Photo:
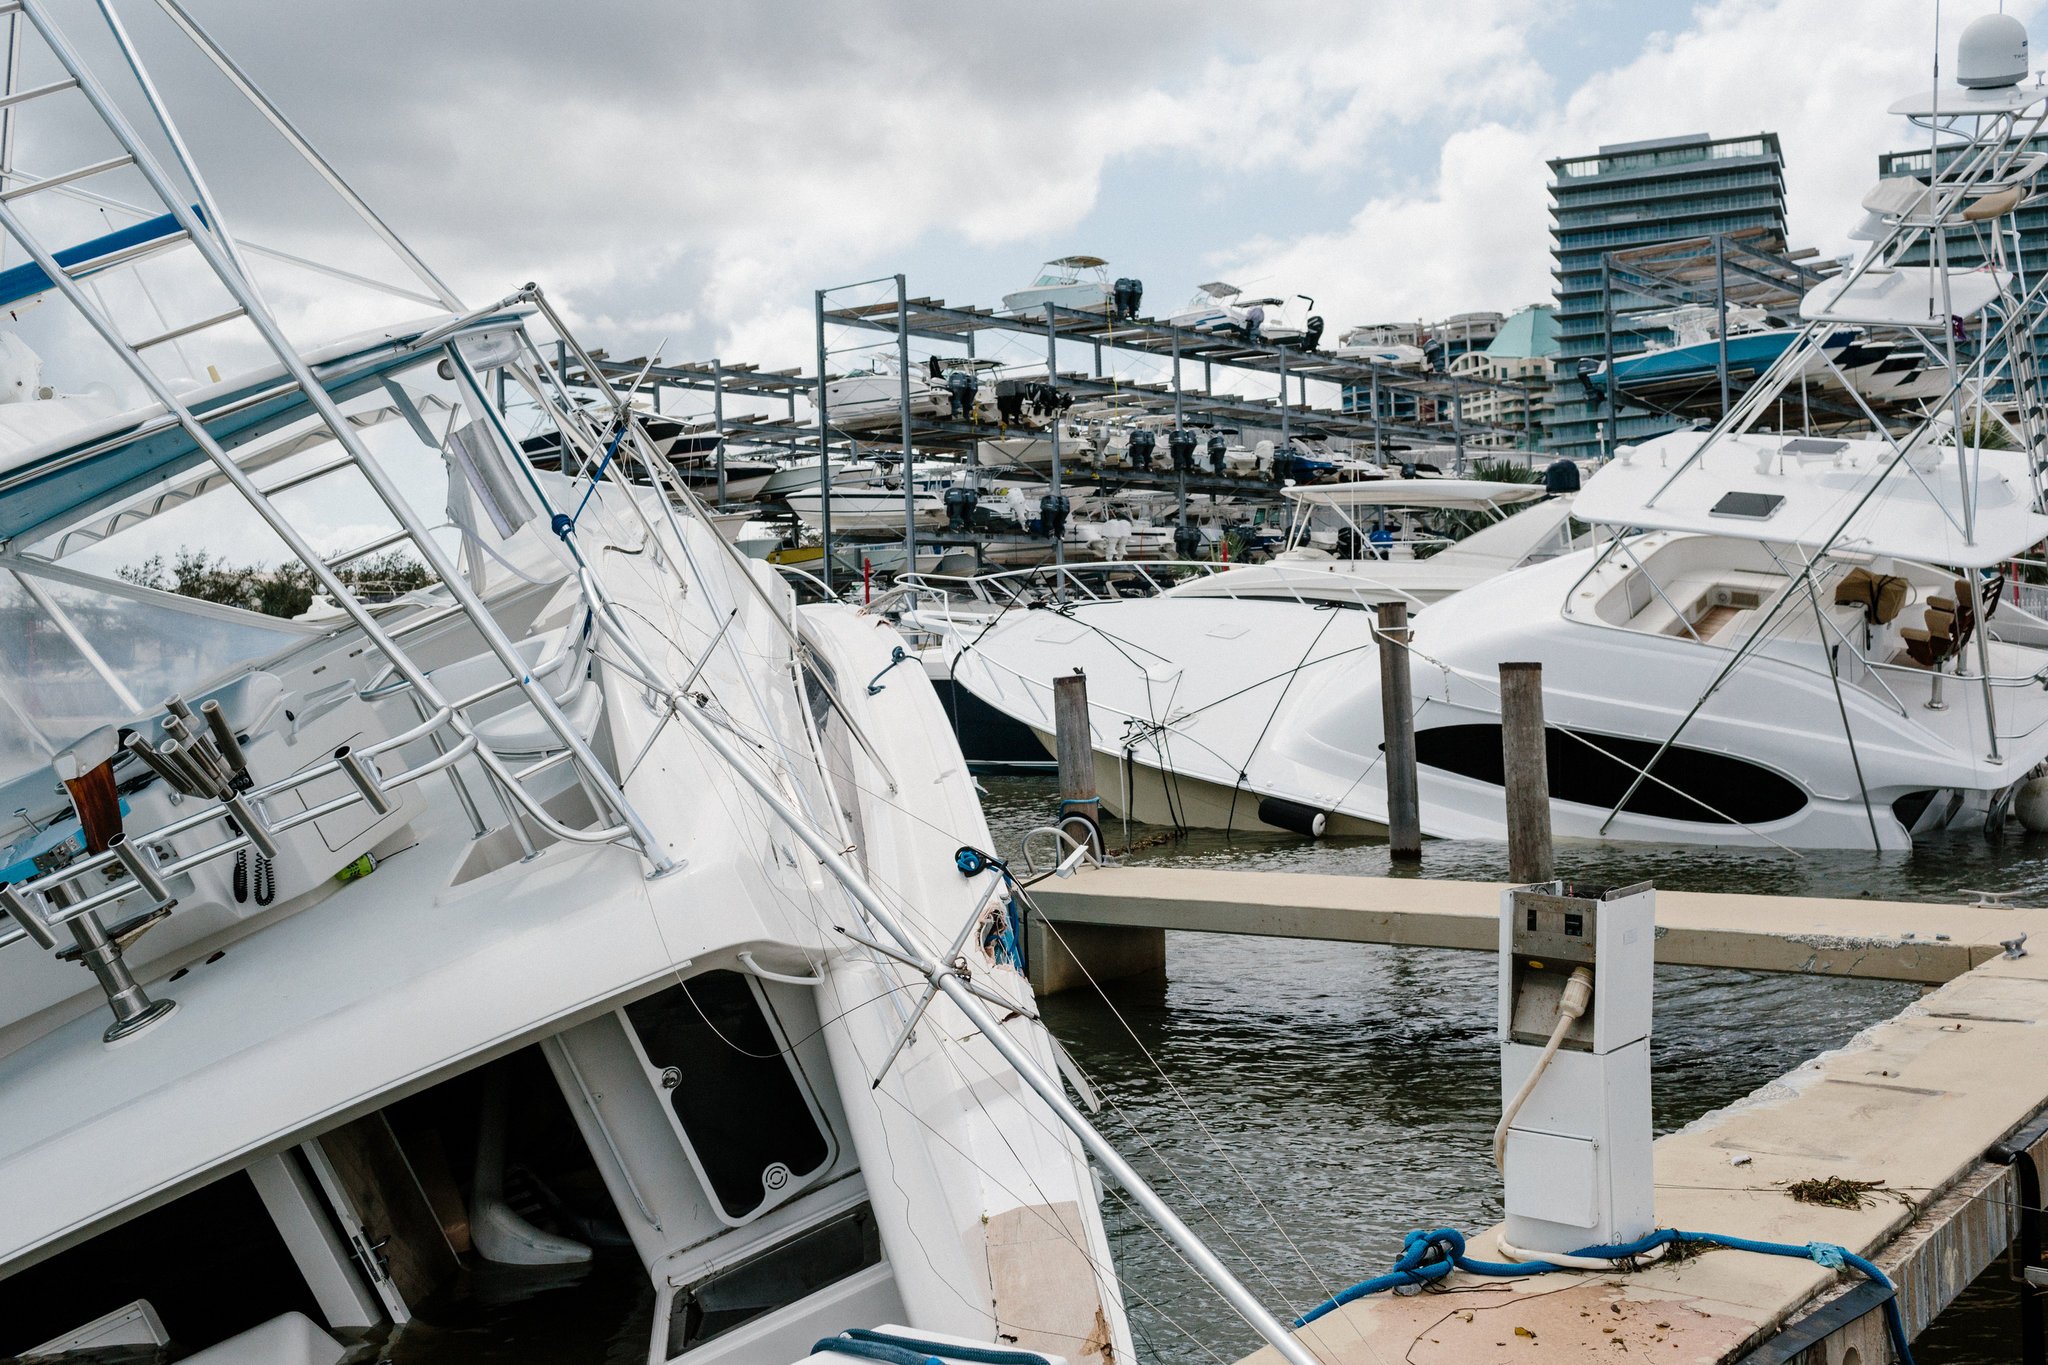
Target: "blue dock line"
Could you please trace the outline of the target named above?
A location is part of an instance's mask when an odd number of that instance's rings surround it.
[[[954,1361],[973,1362],[977,1365],[1048,1365],[1046,1357],[1040,1353],[1017,1349],[949,1344],[869,1329],[852,1328],[836,1336],[819,1340],[812,1347],[812,1354],[831,1353],[893,1365],[944,1365],[941,1356]]]
[[[1343,1305],[1377,1293],[1409,1287],[1419,1288],[1444,1278],[1455,1268],[1480,1276],[1519,1277],[1571,1269],[1540,1260],[1525,1263],[1482,1261],[1465,1256],[1466,1238],[1455,1229],[1441,1228],[1429,1231],[1417,1230],[1407,1233],[1401,1253],[1389,1271],[1349,1287],[1302,1315],[1293,1325],[1299,1329]],[[1883,1303],[1886,1323],[1900,1365],[1912,1365],[1913,1360],[1893,1282],[1872,1262],[1840,1246],[1821,1242],[1796,1244],[1761,1241],[1720,1234],[1661,1229],[1631,1243],[1588,1247],[1570,1254],[1575,1258],[1624,1261],[1670,1244],[1694,1244],[1812,1261],[1829,1269],[1854,1269],[1892,1293]]]

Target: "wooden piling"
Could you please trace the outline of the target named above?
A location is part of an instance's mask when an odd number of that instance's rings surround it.
[[[1409,626],[1406,602],[1392,601],[1377,604],[1377,630],[1382,703],[1390,856],[1397,861],[1418,861],[1422,854],[1410,660],[1408,654]]]
[[[1507,662],[1499,665],[1502,740],[1510,881],[1519,884],[1546,882],[1555,879],[1542,692],[1542,665],[1534,662]]]
[[[1073,674],[1055,678],[1053,687],[1056,751],[1060,792],[1059,822],[1063,828],[1070,817],[1079,816],[1087,821],[1098,855],[1103,847],[1100,829],[1100,805],[1096,782],[1085,675],[1077,669]]]

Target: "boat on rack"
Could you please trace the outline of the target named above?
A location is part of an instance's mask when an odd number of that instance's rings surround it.
[[[1090,255],[1071,255],[1047,261],[1029,287],[1002,296],[1001,307],[1006,314],[1041,310],[1049,303],[1070,310],[1108,312],[1113,294],[1113,283],[1109,277],[1107,260]]]
[[[858,368],[830,379],[824,386],[827,420],[839,431],[863,431],[900,425],[906,388],[912,418],[936,417],[950,410],[951,397],[942,380],[914,367],[906,377],[895,354],[879,351]]]
[[[1766,372],[1802,336],[1799,328],[1774,324],[1758,308],[1731,308],[1727,340],[1723,348],[1716,310],[1697,305],[1633,317],[1638,326],[1659,325],[1669,329],[1671,340],[1614,362],[1614,384],[1622,401],[1688,418],[1714,420],[1721,412],[1720,380],[1724,359],[1731,392],[1739,394]],[[1837,328],[1808,352],[1798,384],[1785,386],[1780,399],[1790,419],[1826,429],[1864,421],[1866,408],[1880,415],[1898,413],[1903,406],[1940,398],[1948,386],[1943,372],[1916,338],[1855,326]],[[1603,364],[1581,375],[1587,388],[1604,399],[1608,374]]]
[[[1309,1359],[1093,1128],[1061,1088],[1062,1056],[1033,1006],[1010,881],[981,854],[989,835],[933,694],[886,624],[835,603],[801,607],[775,572],[737,556],[538,287],[465,307],[245,77],[235,86],[324,180],[355,217],[442,311],[317,346],[295,346],[250,279],[222,212],[128,32],[103,11],[128,87],[111,92],[42,5],[24,0],[17,37],[66,78],[6,99],[70,101],[72,139],[106,139],[121,155],[45,182],[175,224],[161,253],[45,241],[0,201],[0,224],[30,255],[28,283],[102,338],[127,397],[109,414],[0,404],[0,694],[15,722],[0,735],[0,783],[17,814],[0,873],[0,1355],[70,1358],[114,1344],[222,1365],[323,1361],[433,1323],[453,1282],[652,1299],[648,1362],[798,1362],[840,1339],[892,1357],[965,1341],[1025,1365],[1132,1358],[1089,1157],[1294,1365]],[[118,575],[126,534],[190,507],[273,536],[313,605],[293,619],[157,591]],[[254,357],[231,378],[190,385],[76,280],[84,271],[163,264],[235,305],[183,332]],[[573,473],[535,469],[492,393],[502,384],[548,415]],[[421,585],[379,601],[356,592],[347,567],[373,548],[413,556]],[[315,547],[337,508],[381,524],[339,556]],[[572,395],[528,329],[574,356],[597,403]],[[166,3],[203,58],[240,73],[176,0]],[[123,101],[148,111],[160,144],[116,113]]]
[[[2041,301],[2004,256],[2004,217],[2027,198],[2048,157],[2034,149],[2048,124],[2048,88],[2013,82],[1914,94],[1891,108],[1953,142],[1915,191],[1892,190],[1868,252],[1805,297],[1801,331],[1713,429],[1673,432],[1629,449],[1592,476],[1571,511],[1595,529],[1593,547],[1523,566],[1427,606],[1406,640],[1424,832],[1451,837],[1502,838],[1505,820],[1497,668],[1504,659],[1543,663],[1552,824],[1561,836],[1754,847],[1903,849],[1921,832],[1999,827],[2015,791],[2048,756],[2048,622],[2003,599],[2008,566],[2048,538],[2040,363]],[[998,711],[1049,737],[1053,677],[1086,671],[1099,785],[1106,805],[1166,823],[1372,832],[1385,824],[1378,642],[1362,612],[1182,596],[1140,604],[1081,604],[1070,611],[1017,614],[991,628],[954,663],[953,678]],[[1944,380],[1941,395],[1895,427],[1826,436],[1772,425],[1800,409],[1788,396],[1845,327],[1882,327],[1906,335]],[[1983,232],[1992,249],[1985,267],[1947,269],[1949,242]]]

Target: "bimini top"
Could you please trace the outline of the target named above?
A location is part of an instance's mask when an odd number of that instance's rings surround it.
[[[2048,537],[2048,517],[2034,510],[2034,493],[2022,451],[1971,451],[1973,514],[1965,535],[1964,496],[1954,448],[1926,441],[1908,448],[1912,466],[1896,462],[1893,444],[1881,438],[1820,438],[1773,434],[1724,435],[1695,462],[1673,475],[1706,440],[1705,432],[1674,432],[1639,445],[1596,472],[1577,496],[1574,517],[1597,525],[1700,533],[1849,553],[1883,555],[1966,569],[1990,567],[2017,556]]]
[[[1283,496],[1301,503],[1342,508],[1369,506],[1446,508],[1476,510],[1536,500],[1547,495],[1544,484],[1445,478],[1383,478],[1331,484],[1283,488]]]
[[[209,458],[158,404],[108,416],[86,410],[75,425],[42,421],[44,404],[64,405],[60,398],[0,406],[0,543],[106,508],[173,480]],[[231,449],[313,415],[311,403],[278,363],[192,391],[184,399],[222,446]],[[442,316],[357,335],[307,351],[303,357],[334,400],[345,401],[378,386],[385,376],[434,356],[436,348],[413,349],[418,338],[452,321]],[[466,336],[517,320],[508,313],[467,323],[453,334]]]
[[[1108,263],[1105,259],[1087,255],[1075,255],[1051,259],[1046,264],[1050,266],[1077,268],[1104,268]]]

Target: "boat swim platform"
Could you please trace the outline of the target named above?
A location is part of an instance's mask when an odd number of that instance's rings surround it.
[[[2020,1222],[2016,1172],[1985,1158],[1992,1145],[2007,1141],[2048,1163],[2048,950],[2009,955],[2006,945],[2048,923],[2048,910],[1659,891],[1657,961],[1692,965],[1902,980],[1931,988],[1900,1014],[1655,1144],[1658,1225],[1776,1242],[1840,1244],[1876,1262],[1895,1282],[1907,1331],[1915,1336],[2007,1248]],[[1327,1365],[1588,1361],[1748,1362],[1755,1365],[1877,1365],[1890,1359],[1879,1290],[1808,1261],[1719,1249],[1626,1274],[1572,1272],[1505,1281],[1453,1274],[1450,1294],[1379,1295],[1338,1308],[1297,1335]],[[1500,884],[1199,869],[1094,868],[1031,888],[1045,924],[1033,926],[1031,946],[1070,939],[1082,958],[1065,966],[1077,976],[1099,952],[1107,971],[1148,957],[1149,949],[1115,937],[1185,929],[1496,951]],[[1795,1181],[1831,1177],[1883,1183],[1858,1209],[1799,1203],[1784,1188]],[[1468,1255],[1495,1260],[1497,1228],[1474,1236]],[[1382,1264],[1322,1268],[1332,1280],[1362,1280]],[[1244,1365],[1280,1365],[1269,1347]]]

